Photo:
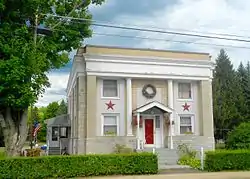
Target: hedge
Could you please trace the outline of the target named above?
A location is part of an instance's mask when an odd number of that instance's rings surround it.
[[[68,156],[56,156],[34,157],[26,157],[12,158],[4,159],[0,160],[0,178],[66,178],[91,176],[110,175],[128,175],[151,174],[156,174],[158,171],[157,156],[151,153],[135,153],[131,154],[111,154],[103,155],[97,154],[86,155],[78,156],[80,155]]]
[[[205,170],[212,171],[237,170],[250,170],[250,150],[219,150],[217,151],[211,151],[206,153],[205,162]]]

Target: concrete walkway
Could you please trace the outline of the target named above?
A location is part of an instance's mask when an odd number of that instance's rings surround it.
[[[90,178],[97,179],[178,179],[182,178],[189,179],[250,179],[250,172],[217,172],[213,173],[198,173],[180,174],[168,174],[150,175],[131,176],[115,176],[97,177],[92,177]]]

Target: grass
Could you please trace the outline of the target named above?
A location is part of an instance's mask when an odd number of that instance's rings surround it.
[[[225,149],[225,143],[216,143],[215,145],[215,149],[221,150],[219,149]]]
[[[0,159],[4,158],[5,157],[4,148],[5,147],[0,147]]]

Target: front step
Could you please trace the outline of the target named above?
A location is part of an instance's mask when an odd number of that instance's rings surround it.
[[[193,169],[188,166],[185,167],[181,166],[177,165],[179,166],[166,166],[163,168],[159,170],[159,174],[180,174],[184,173],[182,174],[191,173],[199,173],[203,172],[201,170]]]
[[[183,165],[159,165],[159,167],[158,168],[162,170],[164,169],[165,170],[178,170],[189,169],[193,169],[189,166]]]
[[[176,167],[180,165],[177,165],[177,164],[179,157],[177,153],[177,150],[175,149],[159,148],[160,149],[155,149],[155,153],[157,154],[158,158],[158,163],[159,169],[168,169],[170,165],[171,166],[176,166]],[[145,148],[144,151],[148,152],[152,152],[154,150],[151,148]],[[180,167],[182,167],[181,165]]]
[[[60,147],[49,147],[48,152],[49,155],[60,155],[61,154],[60,149]]]

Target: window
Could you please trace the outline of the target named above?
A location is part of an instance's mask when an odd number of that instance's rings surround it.
[[[52,141],[58,141],[59,132],[58,127],[52,127]]]
[[[160,116],[156,116],[155,119],[155,126],[156,128],[160,128]]]
[[[103,135],[108,135],[117,136],[118,134],[118,125],[117,120],[118,122],[118,117],[114,115],[106,115],[104,116],[103,117]]]
[[[193,127],[192,116],[180,116],[180,134],[189,134],[193,133]]]
[[[67,138],[68,136],[68,128],[66,127],[61,127],[60,130],[60,138]]]
[[[190,99],[192,98],[191,93],[191,83],[179,83],[178,86],[178,98],[181,99]]]
[[[117,80],[103,80],[103,97],[118,97],[118,87]]]

